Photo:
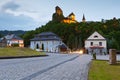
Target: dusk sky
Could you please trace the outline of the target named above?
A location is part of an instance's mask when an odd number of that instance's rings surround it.
[[[76,19],[79,23],[82,19],[83,14],[85,15],[86,21],[101,21],[101,19],[112,19],[113,17],[120,18],[120,0],[0,0],[0,30],[33,30],[41,26],[41,25],[45,25],[46,23],[52,19],[52,15],[55,11],[55,7],[58,6],[63,10],[63,11],[64,16],[68,16],[72,11],[76,16]]]

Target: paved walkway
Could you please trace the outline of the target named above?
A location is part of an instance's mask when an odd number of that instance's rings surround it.
[[[109,55],[96,55],[96,58],[100,60],[109,60]],[[117,54],[116,57],[117,61],[120,61],[120,54]]]
[[[90,56],[86,55],[82,55],[76,58],[76,59],[65,62],[65,63],[55,67],[45,72],[44,73],[32,78],[32,80],[87,80],[88,73],[89,65],[91,58]],[[31,79],[29,79],[30,75],[27,80],[29,80]]]
[[[27,59],[20,59],[4,60],[0,60],[0,80],[87,80],[89,65],[89,64],[91,60],[91,56],[90,55],[86,55],[70,54],[52,54],[48,57],[31,58]]]

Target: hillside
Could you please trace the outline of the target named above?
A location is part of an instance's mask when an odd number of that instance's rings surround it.
[[[55,14],[54,12],[52,16],[52,21],[49,21],[46,25],[42,26],[41,26],[35,30],[30,31],[26,32],[27,33],[22,36],[25,41],[25,46],[29,46],[30,44],[30,39],[34,37],[35,34],[40,34],[38,33],[50,31],[58,35],[68,47],[74,50],[75,49],[85,48],[84,47],[84,43],[87,38],[95,31],[99,32],[100,34],[106,38],[107,42],[107,46],[108,50],[110,48],[114,48],[120,50],[120,19],[116,19],[115,16],[113,19],[107,20],[101,19],[103,20],[98,22],[96,21],[97,22],[91,21],[86,21],[84,14],[83,17],[82,22],[79,22],[75,20],[75,14],[73,13],[72,12],[69,16],[65,17],[64,16],[62,9],[60,7],[56,6],[55,10]]]
[[[85,22],[75,23],[69,24],[65,23],[55,22],[51,21],[49,22],[45,25],[38,28],[36,28],[36,30],[29,31],[24,34],[23,37],[25,41],[25,45],[28,46],[30,43],[30,39],[34,37],[34,35],[39,33],[49,31],[53,32],[59,36],[68,47],[72,49],[76,49],[83,48],[84,46],[84,41],[95,31],[97,31],[106,38],[107,42],[108,48],[115,48],[119,50],[120,50],[120,19],[110,19],[112,20],[107,20],[104,22]]]
[[[3,36],[9,34],[13,34],[20,35],[25,34],[26,31],[19,30],[13,31],[3,30],[1,31],[0,32],[1,36]]]

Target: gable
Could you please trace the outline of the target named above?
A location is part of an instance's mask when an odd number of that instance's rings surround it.
[[[96,31],[90,36],[89,36],[87,40],[106,40],[104,37],[97,32]]]
[[[8,40],[16,39],[17,40],[23,40],[23,39],[14,34],[9,34],[4,37]]]

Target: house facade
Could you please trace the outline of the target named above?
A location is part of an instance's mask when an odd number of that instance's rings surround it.
[[[34,50],[40,51],[53,52],[59,52],[62,50],[60,49],[61,47],[64,48],[61,46],[65,46],[63,47],[67,49],[67,47],[57,35],[51,32],[43,32],[39,34],[38,34],[32,39],[30,41],[30,48]]]
[[[4,38],[0,38],[0,47],[6,47],[7,45],[7,40]]]
[[[24,47],[24,40],[16,35],[14,34],[9,34],[7,35],[2,38],[1,39],[2,42],[0,43],[3,44],[9,47],[13,46],[14,47]],[[6,41],[6,42],[5,43],[5,41]]]
[[[93,54],[94,53],[99,54],[103,54],[107,53],[107,46],[106,39],[101,35],[97,32],[96,31],[89,37],[88,38],[85,42],[85,48],[88,54]]]

